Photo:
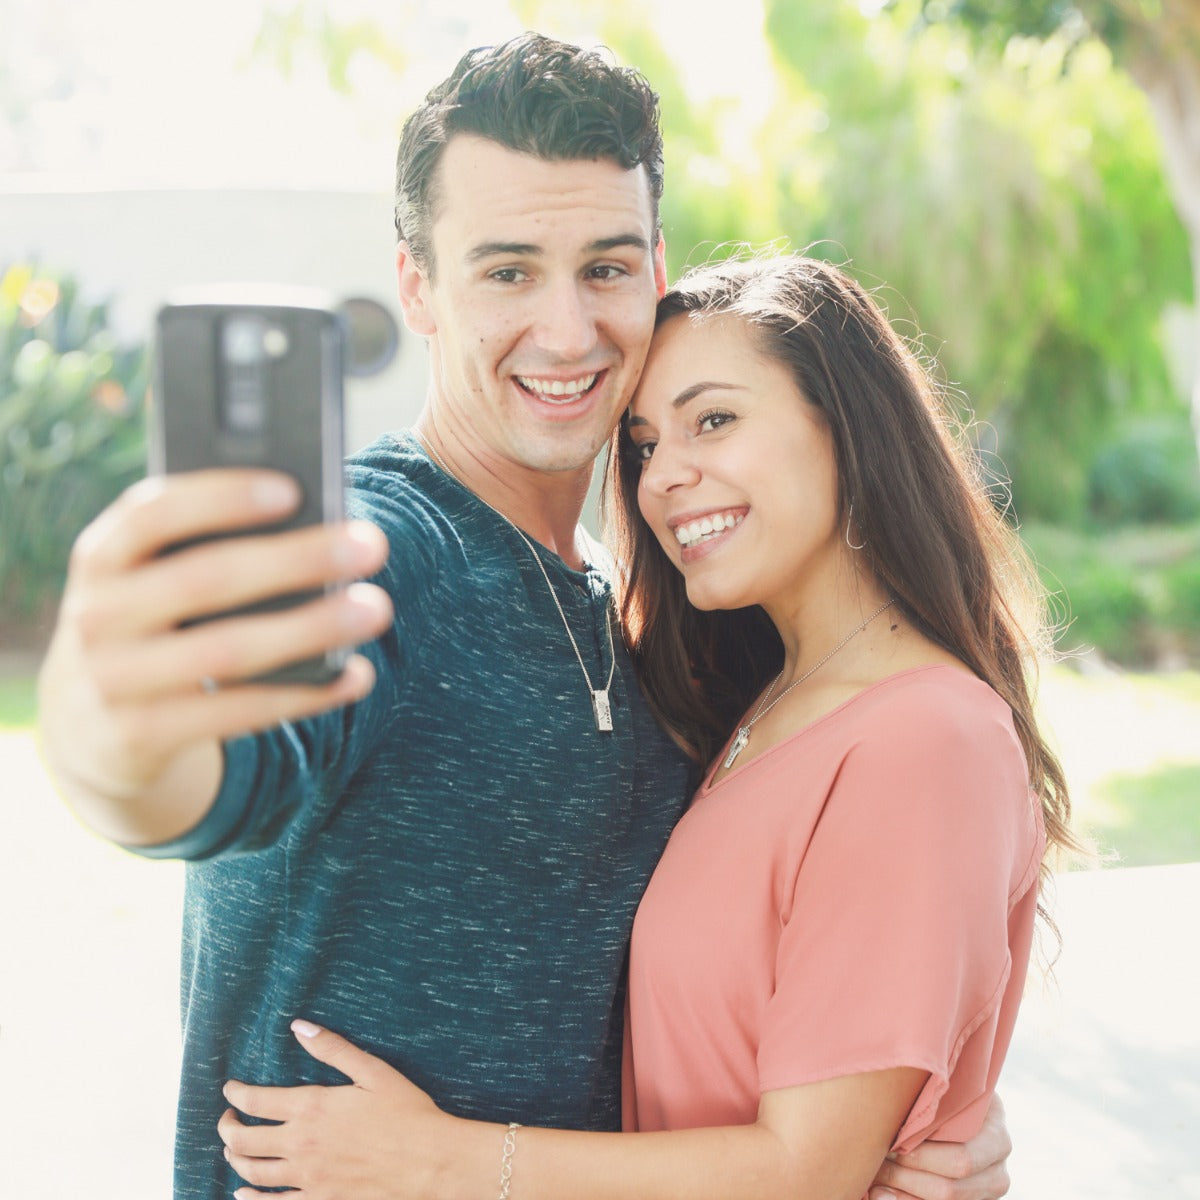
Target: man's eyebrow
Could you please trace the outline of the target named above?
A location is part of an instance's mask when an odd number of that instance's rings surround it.
[[[601,253],[623,247],[629,247],[649,253],[650,247],[649,243],[645,237],[632,233],[626,233],[596,240],[589,244],[588,250]]]
[[[497,256],[531,257],[543,253],[543,248],[538,244],[500,241],[488,241],[472,247],[467,256],[468,263],[475,263]],[[586,250],[590,253],[603,253],[623,247],[630,247],[648,253],[650,249],[649,243],[645,237],[634,233],[625,233],[595,240],[587,245]]]
[[[681,391],[672,401],[672,408],[676,410],[680,409],[703,393],[714,390],[723,391],[746,391],[745,387],[737,384],[715,381],[700,381]],[[630,414],[627,420],[627,426],[640,426],[650,424],[645,418]]]
[[[467,256],[467,262],[474,263],[492,257],[501,255],[520,256],[527,257],[541,252],[541,248],[535,244],[497,241],[481,243],[470,250]]]

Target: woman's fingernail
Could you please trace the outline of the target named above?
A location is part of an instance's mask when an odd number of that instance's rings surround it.
[[[310,1022],[300,1019],[296,1019],[291,1024],[291,1029],[298,1035],[307,1038],[311,1038],[317,1036],[321,1031],[320,1027]]]

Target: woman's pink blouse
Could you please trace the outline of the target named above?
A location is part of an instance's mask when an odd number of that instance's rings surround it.
[[[978,1130],[1012,1034],[1029,955],[1044,832],[1008,707],[986,684],[954,667],[932,665],[883,680],[712,785],[706,780],[677,828],[641,903],[633,934],[625,1092],[627,1129],[656,1130],[754,1122],[763,1092],[855,1073],[908,1065],[929,1072],[929,1079],[895,1140],[903,1151],[930,1137],[962,1141]]]

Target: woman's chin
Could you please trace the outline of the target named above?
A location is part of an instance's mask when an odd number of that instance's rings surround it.
[[[712,581],[688,581],[686,587],[688,601],[695,608],[701,611],[711,611],[732,609],[744,607],[754,602],[738,597],[730,590],[715,586]]]

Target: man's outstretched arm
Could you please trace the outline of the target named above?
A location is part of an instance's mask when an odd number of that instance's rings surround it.
[[[363,522],[208,541],[165,556],[164,549],[203,535],[258,526],[285,517],[299,501],[296,485],[284,475],[253,471],[209,471],[142,481],[123,494],[81,534],[74,549],[54,635],[39,677],[39,726],[44,759],[60,790],[84,822],[109,839],[135,846],[168,841],[199,823],[221,787],[222,740],[354,701],[371,689],[374,674],[367,660],[354,656],[340,677],[324,686],[262,685],[249,680],[287,663],[376,637],[390,622],[391,604],[383,590],[361,583],[280,613],[233,616],[196,625],[187,622],[267,598],[374,574],[387,558],[387,540],[377,528]]]

